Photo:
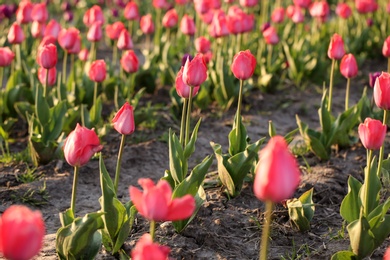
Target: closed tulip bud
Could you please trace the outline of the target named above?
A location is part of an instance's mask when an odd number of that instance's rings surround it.
[[[128,2],[124,10],[124,17],[128,20],[138,20],[139,18],[139,14],[138,5],[134,2]]]
[[[158,9],[164,9],[169,5],[167,1],[165,0],[153,0],[152,4],[153,6],[154,7]]]
[[[68,50],[72,49],[79,36],[79,30],[73,27],[72,27],[68,29],[62,29],[59,34],[58,36],[58,40],[59,44],[63,49]]]
[[[282,7],[278,7],[280,8],[275,8],[273,12],[272,11],[271,20],[275,23],[282,23],[284,20],[284,8]]]
[[[55,45],[57,41],[53,36],[49,35],[44,37],[43,38],[40,43],[38,47],[38,50],[44,46],[51,44]]]
[[[45,30],[46,26],[44,23],[40,23],[36,21],[33,21],[31,27],[31,34],[33,38],[42,38],[44,35]]]
[[[193,36],[195,33],[196,29],[194,20],[186,14],[185,14],[182,19],[180,25],[180,29],[183,34]]]
[[[48,11],[45,3],[39,3],[35,4],[32,10],[31,16],[33,21],[36,21],[40,23],[46,23],[46,22],[48,18]]]
[[[178,22],[178,15],[175,9],[170,9],[172,10],[167,11],[164,16],[162,22],[163,26],[166,28],[172,28],[176,26]]]
[[[143,192],[134,186],[130,186],[129,189],[130,198],[139,213],[147,219],[155,221],[170,221],[183,220],[189,218],[193,213],[195,209],[195,201],[194,197],[188,194],[180,198],[172,198],[172,189],[169,183],[164,180],[159,180],[156,186],[151,179],[143,178],[138,180],[139,185],[143,188]]]
[[[344,3],[339,3],[336,8],[336,14],[340,17],[344,19],[348,19],[351,16],[352,12],[352,11],[348,4]]]
[[[271,26],[262,32],[262,33],[265,40],[267,44],[276,45],[279,41],[279,37],[278,37],[276,29],[273,27]]]
[[[95,5],[86,11],[83,17],[83,21],[86,26],[88,27],[92,26],[95,22],[100,21],[103,25],[105,21],[103,12],[100,6],[96,5]]]
[[[81,48],[81,37],[79,34],[78,37],[77,37],[75,42],[72,48],[67,50],[68,53],[71,54],[78,54],[80,52]]]
[[[106,28],[106,33],[108,37],[112,40],[118,40],[120,34],[123,29],[125,29],[125,27],[123,23],[119,21],[111,25],[107,25]]]
[[[233,61],[231,66],[231,70],[236,78],[240,79],[241,80],[245,80],[249,78],[253,75],[256,65],[256,61],[255,57],[251,54],[250,50],[245,50],[247,51],[241,51],[234,56]]]
[[[92,42],[96,42],[101,40],[102,36],[102,24],[100,21],[96,21],[90,26],[87,35],[87,39]]]
[[[153,33],[155,28],[154,27],[153,19],[150,13],[146,15],[142,16],[140,21],[140,25],[141,31],[145,34],[151,34]]]
[[[7,38],[10,44],[19,44],[23,42],[25,38],[25,36],[23,30],[18,23],[14,22],[11,26],[9,30]]]
[[[332,36],[331,41],[328,50],[327,54],[330,59],[334,59],[338,60],[342,58],[345,54],[344,43],[342,37],[336,33]]]
[[[195,40],[195,47],[196,51],[203,54],[207,53],[210,49],[211,45],[210,41],[206,38],[202,36],[196,39]]]
[[[371,13],[377,10],[378,9],[378,5],[375,0],[355,0],[355,5],[358,12],[362,14]]]
[[[312,1],[310,0],[293,0],[294,5],[304,9],[308,8],[311,4]]]
[[[184,84],[183,77],[183,70],[184,69],[183,65],[178,73],[175,81],[176,91],[179,96],[183,98],[188,99],[190,94],[191,89],[192,88],[185,83]],[[195,86],[197,87],[193,87],[192,94],[193,98],[198,93],[200,86]]]
[[[383,73],[376,79],[374,87],[374,94],[373,92],[374,100],[375,102],[378,107],[384,110],[390,110],[390,74],[385,72],[381,72]]]
[[[384,42],[382,50],[382,53],[385,57],[390,58],[390,35],[389,38],[388,36]]]
[[[372,73],[369,73],[369,85],[372,89],[374,87],[376,80],[381,74],[381,72],[376,72]]]
[[[319,21],[324,22],[326,21],[330,11],[329,6],[329,4],[325,1],[318,1],[320,2],[315,2],[309,7],[309,11],[311,16],[318,19]]]
[[[293,10],[292,14],[291,19],[295,24],[302,23],[303,23],[305,18],[302,10],[300,7],[297,6],[293,8]]]
[[[121,59],[120,62],[123,69],[128,73],[132,73],[137,72],[139,67],[139,63],[138,58],[134,52],[135,51],[130,50],[128,51],[127,51],[123,54]]]
[[[359,125],[358,129],[359,137],[364,147],[369,150],[379,150],[381,147],[384,141],[386,135],[387,127],[386,125],[383,125],[381,121],[375,119],[367,118],[366,118],[364,122]]]
[[[229,31],[227,25],[227,21],[226,16],[224,12],[220,10],[221,11],[215,11],[213,17],[211,24],[209,26],[209,34],[213,37],[217,38],[229,35]]]
[[[253,7],[257,5],[258,4],[258,0],[240,0],[239,2],[241,6],[246,7]]]
[[[52,69],[47,69],[40,67],[38,70],[38,78],[40,82],[42,85],[46,85],[46,78],[47,70],[49,74],[48,77],[48,83],[47,81],[48,86],[54,86],[56,82],[57,75],[56,71],[56,67],[50,68]]]
[[[15,55],[11,50],[9,47],[0,47],[0,67],[6,67],[10,65],[11,64],[13,59],[14,59]]]
[[[64,154],[66,160],[71,166],[75,166],[79,167],[87,164],[91,157],[97,152],[101,151],[103,147],[100,143],[99,139],[94,130],[95,129],[89,129],[78,124],[77,124],[76,128],[71,132],[65,140],[63,148]]]
[[[256,173],[254,183],[254,194],[259,200],[266,201],[271,201],[274,203],[279,203],[282,201],[291,197],[298,186],[300,181],[300,171],[296,160],[289,150],[287,143],[283,136],[273,136],[266,146],[260,151],[259,158],[260,158],[255,171]]]
[[[389,15],[390,13],[390,2],[388,2],[386,6],[386,11]],[[389,251],[388,256],[389,258],[387,259],[390,259],[390,250],[387,250],[388,253]]]
[[[106,64],[104,60],[95,60],[91,65],[89,72],[89,77],[92,81],[97,82],[101,82],[105,80],[106,76]]]
[[[44,36],[46,36],[50,35],[57,39],[59,34],[61,30],[61,26],[56,20],[52,19],[53,20],[50,20],[48,24],[47,24],[45,29]]]
[[[85,49],[80,50],[80,52],[78,54],[79,59],[82,61],[87,61],[88,59],[89,52],[88,49],[85,48]]]
[[[135,246],[131,253],[131,258],[134,260],[144,260],[148,259],[159,260],[167,260],[170,252],[170,248],[165,246],[159,245],[158,243],[154,243],[152,238],[150,234],[146,233],[145,233],[139,240]]]
[[[57,49],[55,45],[53,44],[48,44],[39,48],[37,56],[37,63],[42,67],[46,69],[49,69],[55,67],[57,63]]]
[[[128,135],[133,133],[135,129],[134,117],[133,108],[128,102],[126,102],[115,115],[115,116],[112,120],[113,125],[115,130],[121,134],[124,135]]]
[[[197,54],[191,62],[188,58],[184,66],[183,73],[183,82],[192,87],[199,86],[207,79],[207,67],[203,58],[203,54]]]
[[[117,45],[118,49],[123,50],[129,50],[133,48],[133,43],[130,35],[128,31],[124,28],[121,32],[118,39]]]
[[[31,16],[34,5],[28,0],[26,0],[20,2],[17,10],[16,11],[16,21],[20,24],[26,24],[32,22],[32,16]]]
[[[39,253],[42,246],[45,233],[45,225],[40,211],[31,211],[28,207],[20,205],[13,205],[6,209],[0,219],[0,252],[6,259],[15,260],[27,260],[31,259]]]
[[[340,63],[340,71],[342,75],[346,78],[352,78],[356,76],[358,72],[358,66],[355,57],[351,54],[346,54],[342,59]]]

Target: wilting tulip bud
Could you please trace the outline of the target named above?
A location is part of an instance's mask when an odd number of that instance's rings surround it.
[[[175,81],[176,91],[179,96],[183,98],[188,99],[190,94],[191,88],[191,87],[184,83],[183,78],[183,70],[184,68],[183,65],[178,73]],[[198,93],[200,86],[195,86],[197,87],[193,87],[192,94],[193,97]]]
[[[59,34],[61,30],[61,26],[56,20],[52,19],[53,20],[50,20],[48,24],[47,24],[45,29],[44,36],[46,36],[50,35],[57,39]]]
[[[275,45],[276,44],[279,42],[279,37],[278,37],[276,29],[274,27],[270,26],[262,32],[263,34],[263,36],[267,44]]]
[[[381,72],[376,72],[372,73],[369,73],[369,85],[372,89],[374,87],[376,80],[381,74]]]
[[[6,209],[0,219],[0,253],[7,259],[14,260],[27,260],[31,259],[38,254],[43,244],[43,240],[45,233],[45,225],[41,213],[38,211],[31,211],[28,207],[20,205],[14,205]]]
[[[184,66],[183,73],[183,79],[184,83],[193,87],[198,86],[200,86],[207,78],[207,68],[202,54],[197,54],[193,60],[191,62],[188,58]]]
[[[0,67],[6,67],[10,65],[11,64],[13,59],[14,59],[15,55],[11,50],[9,47],[0,47]]]
[[[185,14],[182,19],[180,25],[180,29],[183,34],[192,36],[193,35],[195,34],[196,29],[194,20],[186,14]]]
[[[172,10],[167,11],[163,18],[162,23],[165,28],[172,28],[176,26],[178,22],[178,15],[175,9],[170,9]]]
[[[384,42],[382,50],[382,53],[385,57],[390,58],[390,35],[389,38],[388,36]]]
[[[154,27],[153,19],[150,13],[146,15],[142,16],[140,21],[140,25],[141,31],[145,34],[151,34],[153,33],[155,28]]]
[[[206,38],[202,36],[196,39],[195,40],[195,47],[196,51],[203,54],[207,53],[210,49],[211,45],[210,41]]]
[[[11,26],[9,30],[7,38],[8,38],[9,43],[14,44],[19,44],[23,42],[25,38],[25,36],[23,30],[18,23],[14,22]]]
[[[124,135],[128,135],[133,133],[135,129],[134,117],[133,108],[128,102],[126,102],[115,115],[115,116],[112,120],[113,125],[115,130],[121,134]]]
[[[160,260],[167,260],[170,252],[170,248],[165,246],[162,246],[157,243],[154,243],[152,238],[150,234],[146,233],[139,239],[139,240],[135,246],[131,253],[131,258],[134,260],[143,260],[147,259]]]
[[[47,70],[49,74],[48,77],[48,83],[47,81],[48,86],[53,86],[55,85],[57,76],[56,71],[56,67],[54,67],[50,69],[49,70],[41,67],[38,70],[38,78],[40,82],[42,85],[46,85],[46,78]]]
[[[48,11],[45,3],[39,3],[35,4],[32,10],[31,16],[33,21],[36,21],[40,23],[46,23],[46,22],[48,18]]]
[[[108,37],[112,40],[116,40],[118,39],[121,32],[125,27],[123,23],[119,21],[111,25],[107,25],[106,28],[106,33]]]
[[[352,12],[352,11],[348,4],[344,3],[339,3],[336,8],[336,14],[340,17],[344,19],[348,19],[351,16]]]
[[[334,59],[338,60],[342,58],[345,54],[344,44],[343,40],[341,36],[335,33],[332,37],[331,40],[328,50],[327,54],[330,59]]]
[[[275,8],[273,12],[272,11],[271,20],[275,23],[282,23],[284,19],[284,8],[282,7],[278,7],[280,8]]]
[[[130,50],[128,51],[127,51],[123,54],[121,59],[120,62],[123,69],[128,73],[132,73],[137,72],[139,67],[139,63],[138,58],[134,52],[135,51]]]
[[[106,76],[106,64],[104,60],[95,60],[91,65],[89,72],[89,76],[92,81],[97,82],[101,82],[105,80]]]
[[[79,167],[85,165],[95,153],[101,151],[103,147],[100,143],[99,139],[94,130],[95,129],[89,130],[88,128],[81,126],[78,123],[76,127],[69,135],[64,142],[63,150],[66,161],[72,166],[76,166]]]
[[[53,44],[48,44],[39,48],[37,56],[37,63],[42,67],[46,69],[49,69],[55,67],[57,63],[57,49],[55,45]]]
[[[124,10],[124,17],[128,20],[138,20],[139,18],[139,12],[137,4],[135,2],[129,1],[126,6]]]
[[[34,6],[32,5],[34,4],[29,1],[20,1],[18,8],[16,12],[16,21],[20,24],[26,24],[32,22],[32,18],[31,14]]]
[[[347,78],[352,78],[356,76],[358,72],[358,66],[355,57],[351,54],[346,54],[342,59],[340,63],[340,71],[343,76]]]
[[[80,52],[78,54],[79,59],[82,61],[87,61],[88,59],[89,52],[88,49],[85,48],[85,49],[80,50]]]
[[[245,50],[247,51],[241,51],[238,53],[233,57],[233,61],[231,66],[231,70],[236,78],[240,79],[241,80],[245,80],[249,78],[253,75],[256,65],[256,61],[255,57],[251,54],[250,50]]]
[[[273,136],[266,146],[260,151],[259,161],[255,171],[256,173],[254,183],[254,194],[259,200],[266,201],[271,201],[275,203],[278,203],[291,197],[298,186],[300,181],[300,171],[295,158],[291,153],[288,148],[287,142],[285,140],[283,136]]]
[[[378,107],[384,110],[390,110],[390,74],[385,72],[381,72],[383,73],[376,79],[374,87],[374,94],[373,92],[374,100],[375,102]]]
[[[381,121],[375,119],[367,118],[366,118],[364,122],[359,125],[358,129],[359,137],[364,147],[369,150],[379,150],[381,147],[384,141],[386,135],[387,127],[386,125],[383,125]]]
[[[100,21],[96,21],[90,26],[87,35],[87,39],[92,42],[96,42],[101,40],[102,36],[102,24]]]
[[[118,49],[123,50],[129,50],[133,48],[133,43],[130,35],[128,31],[124,28],[120,33],[117,44]]]

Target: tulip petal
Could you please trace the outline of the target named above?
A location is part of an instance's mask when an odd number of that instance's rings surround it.
[[[167,218],[167,220],[169,220],[173,221],[186,219],[190,217],[193,213],[195,209],[195,200],[193,196],[187,194],[187,195],[184,196],[180,198],[174,198],[169,206],[169,208]]]

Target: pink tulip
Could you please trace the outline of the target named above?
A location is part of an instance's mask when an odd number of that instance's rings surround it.
[[[253,7],[257,5],[259,1],[257,0],[239,0],[240,5],[244,7]]]
[[[374,12],[378,9],[378,5],[376,1],[374,0],[355,0],[355,3],[357,11],[362,14],[370,13]]]
[[[211,24],[209,26],[209,34],[213,37],[217,38],[229,35],[229,31],[227,25],[227,21],[225,13],[221,10],[217,11],[215,11],[214,14]]]
[[[7,38],[10,44],[19,44],[23,42],[25,38],[25,36],[23,30],[20,25],[16,22],[14,22],[11,26],[9,30]]]
[[[53,20],[50,20],[48,24],[47,24],[45,29],[44,36],[46,36],[50,35],[56,38],[57,39],[59,34],[61,30],[61,26],[56,20],[52,19]]]
[[[254,183],[254,194],[259,200],[266,201],[271,201],[275,203],[278,203],[291,197],[298,186],[300,181],[300,172],[295,158],[291,153],[283,136],[273,136],[266,146],[261,151],[259,157],[260,159],[256,168],[256,173]]]
[[[340,71],[342,75],[346,78],[352,78],[356,76],[358,72],[358,66],[355,57],[351,54],[346,54],[342,59],[340,63]]]
[[[192,36],[194,35],[196,30],[195,23],[193,19],[194,18],[192,18],[186,14],[185,14],[182,19],[180,25],[180,29],[183,34]]]
[[[59,34],[58,36],[58,40],[59,44],[63,49],[67,50],[72,49],[79,36],[80,33],[79,30],[73,27],[72,27],[68,29],[62,29]]]
[[[381,72],[372,72],[374,73],[369,73],[369,85],[372,89],[374,87],[376,80],[381,74]]]
[[[305,9],[309,7],[312,1],[310,0],[293,0],[293,2],[295,6],[299,6],[301,8]]]
[[[38,49],[37,58],[37,63],[42,67],[46,69],[49,69],[55,67],[57,63],[57,49],[55,45],[53,44],[47,44],[49,45],[42,46],[42,47]]]
[[[76,39],[72,48],[67,50],[68,53],[71,54],[78,54],[80,52],[81,48],[81,37],[79,34]]]
[[[352,12],[352,11],[348,4],[344,3],[339,3],[336,8],[336,14],[340,17],[344,19],[348,19],[351,16]]]
[[[95,60],[91,65],[89,72],[89,77],[92,81],[97,82],[101,82],[105,80],[106,76],[106,64],[104,60]]]
[[[359,137],[364,147],[369,150],[379,150],[381,147],[384,141],[386,135],[387,127],[386,125],[383,125],[381,121],[375,119],[367,118],[366,118],[364,122],[359,125],[358,129]]]
[[[167,11],[164,16],[162,22],[163,26],[166,28],[172,28],[176,26],[178,22],[178,15],[175,9],[170,9],[172,10]]]
[[[328,50],[327,54],[330,59],[334,59],[338,60],[342,58],[345,54],[344,43],[342,37],[336,33],[332,36],[331,41]]]
[[[137,4],[135,2],[129,1],[131,2],[128,2],[124,10],[124,17],[128,20],[138,20],[139,18],[139,12]]]
[[[90,26],[87,35],[87,39],[92,42],[95,42],[100,41],[103,35],[102,30],[102,25],[101,21],[96,21]]]
[[[231,70],[236,78],[240,79],[241,80],[245,80],[249,78],[253,75],[256,65],[256,61],[255,57],[251,54],[250,50],[245,50],[247,51],[241,51],[234,56],[233,61],[231,66]]]
[[[36,21],[33,21],[31,25],[31,34],[33,38],[42,38],[44,35],[45,30],[46,26],[44,23],[40,23]]]
[[[57,75],[56,71],[56,67],[54,67],[50,69],[49,70],[41,67],[38,70],[38,78],[40,82],[42,85],[46,85],[46,77],[47,71],[49,72],[48,79],[48,83],[47,81],[48,86],[54,86],[56,82]]]
[[[128,31],[124,28],[121,32],[118,39],[117,45],[118,49],[123,50],[129,50],[133,48],[133,42],[130,35]]]
[[[11,64],[13,59],[14,59],[15,55],[11,50],[9,47],[0,47],[0,67],[6,67],[10,65]]]
[[[120,62],[123,69],[128,73],[133,73],[138,71],[139,65],[138,57],[136,55],[133,50],[128,50],[130,51],[127,51],[123,54],[121,59]]]
[[[39,3],[35,4],[32,10],[31,16],[33,21],[36,21],[40,23],[46,23],[49,14],[46,6],[46,3],[42,2],[43,3]]]
[[[20,24],[26,24],[32,22],[32,18],[31,14],[34,6],[29,0],[24,0],[20,2],[18,8],[16,12],[16,21]]]
[[[43,244],[43,240],[45,233],[45,225],[40,211],[31,211],[28,207],[20,205],[13,205],[6,209],[0,219],[0,252],[6,259],[15,260],[27,260],[31,259],[38,254]]]
[[[228,11],[228,15],[226,17],[226,24],[228,29],[230,33],[234,34],[238,34],[251,31],[253,29],[254,23],[254,16],[252,15],[247,15],[242,9],[237,6],[231,6]]]
[[[169,247],[159,245],[158,243],[153,243],[153,240],[150,234],[146,233],[139,239],[139,240],[135,246],[131,253],[131,258],[134,260],[148,260],[146,259],[155,260],[167,260],[169,255],[170,251]]]
[[[211,8],[210,6],[210,2],[206,0],[194,0],[194,5],[195,9],[198,14],[204,14],[208,12]]]
[[[301,8],[297,6],[295,6],[292,11],[293,11],[291,16],[291,20],[296,24],[303,23],[305,18],[304,15],[304,14]]]
[[[135,129],[134,117],[133,108],[128,102],[126,102],[115,115],[112,121],[114,128],[116,131],[123,135],[128,135],[133,133]]]
[[[310,15],[315,18],[316,18],[322,22],[324,22],[326,21],[328,16],[329,16],[330,10],[329,5],[326,1],[322,0],[323,1],[315,2],[314,2],[309,8]]]
[[[184,66],[183,73],[183,80],[187,85],[195,87],[196,86],[200,86],[207,78],[207,67],[203,58],[203,54],[197,54],[193,60],[191,62],[188,57],[187,60]]]
[[[112,40],[118,40],[120,34],[123,29],[125,29],[125,27],[123,23],[119,21],[118,21],[110,25],[110,24],[106,26],[106,33],[108,37]]]
[[[155,28],[154,27],[153,19],[150,13],[146,15],[142,16],[140,21],[140,25],[141,31],[145,34],[151,34],[153,33]]]
[[[390,248],[389,246],[385,252],[384,257],[383,255],[383,260],[390,260]]]
[[[94,130],[95,129],[89,130],[88,128],[81,126],[77,124],[76,128],[70,133],[64,142],[63,150],[66,161],[72,166],[75,166],[79,167],[87,164],[91,157],[97,152],[101,151],[103,147],[100,143],[99,139]]]
[[[175,81],[176,91],[179,96],[183,98],[188,99],[190,94],[191,88],[191,87],[184,83],[183,78],[183,72],[184,68],[183,65],[178,73]],[[193,98],[198,93],[200,86],[195,86],[197,87],[193,87],[192,94]]]
[[[152,4],[154,8],[160,9],[164,9],[170,4],[166,1],[168,0],[153,0]]]
[[[129,187],[130,198],[133,203],[140,214],[149,220],[156,221],[174,221],[187,219],[192,215],[195,209],[195,201],[194,197],[188,194],[180,198],[172,198],[172,191],[171,187],[167,181],[161,179],[155,186],[151,179],[143,178],[138,180],[139,185],[143,188],[143,193],[137,188],[133,186]]]
[[[374,100],[375,102],[378,107],[384,110],[390,110],[390,74],[385,72],[381,72],[383,73],[376,79],[374,87],[374,94],[373,92]]]
[[[271,15],[271,20],[275,23],[282,23],[284,20],[284,12],[285,12],[283,7],[278,7],[280,8],[275,8]]]
[[[271,26],[270,26],[262,32],[264,38],[267,44],[275,45],[279,42],[279,38],[277,34],[277,32],[275,28]]]
[[[210,41],[206,38],[202,36],[194,40],[196,41],[194,42],[196,51],[203,54],[207,53],[210,49],[211,45]]]
[[[55,45],[57,41],[56,38],[52,37],[54,36],[49,35],[44,37],[43,38],[40,43],[38,47],[38,51],[41,47],[51,44]]]
[[[88,59],[89,52],[88,49],[85,48],[81,50],[80,51],[78,54],[79,59],[82,61],[87,61]]]
[[[92,24],[98,21],[100,21],[102,25],[103,25],[105,21],[103,12],[100,6],[96,5],[93,6],[84,13],[83,20],[84,24],[88,27],[92,26]]]
[[[388,36],[384,42],[382,50],[382,53],[385,57],[390,58],[390,36]]]

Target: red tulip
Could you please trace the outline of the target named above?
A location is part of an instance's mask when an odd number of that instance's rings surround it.
[[[139,18],[139,12],[137,4],[134,2],[128,2],[124,10],[124,17],[128,20],[138,20]]]
[[[117,45],[118,49],[123,50],[129,50],[133,48],[133,44],[132,40],[128,31],[124,28],[121,32],[118,39]]]
[[[209,34],[213,37],[217,38],[229,35],[229,31],[227,25],[227,21],[225,13],[221,10],[214,12],[213,20],[209,26]]]
[[[264,38],[267,44],[275,45],[279,42],[279,38],[277,34],[277,32],[275,28],[271,26],[270,26],[262,32]]]
[[[36,21],[40,23],[46,23],[49,14],[46,6],[46,3],[42,2],[43,3],[39,3],[35,4],[32,10],[31,16],[33,21]]]
[[[141,31],[145,34],[151,34],[153,33],[155,28],[154,27],[153,19],[150,13],[146,15],[142,16],[140,21],[140,25]]]
[[[5,67],[9,66],[14,58],[15,54],[13,53],[9,47],[0,47],[0,67]]]
[[[336,14],[342,18],[345,19],[347,19],[351,16],[352,12],[352,11],[348,4],[344,3],[339,3],[336,8]]]
[[[54,36],[49,35],[44,37],[43,38],[40,43],[38,47],[38,51],[41,47],[51,44],[55,45],[57,41],[56,38],[52,37]]]
[[[188,57],[187,60],[184,66],[183,73],[183,80],[187,85],[195,87],[196,86],[200,86],[207,78],[207,68],[202,54],[197,54],[194,59],[193,58],[191,62]]]
[[[315,18],[316,18],[322,22],[326,21],[328,16],[330,12],[329,5],[326,1],[322,0],[324,1],[315,2],[309,7],[309,11],[311,16]]]
[[[44,35],[45,30],[46,26],[44,23],[40,23],[36,21],[33,21],[31,27],[31,34],[33,38],[42,38]]]
[[[31,211],[28,207],[20,205],[13,205],[6,209],[0,219],[0,252],[6,259],[15,260],[27,260],[31,259],[38,254],[43,244],[43,240],[45,233],[45,225],[40,211]]]
[[[125,27],[123,23],[119,21],[118,21],[110,25],[110,24],[106,26],[106,33],[108,37],[112,40],[118,40],[120,34],[123,29],[125,29]]]
[[[128,73],[133,73],[138,71],[139,65],[138,57],[136,55],[133,50],[129,50],[124,53],[120,61],[122,68]]]
[[[346,78],[352,78],[356,76],[358,72],[358,66],[355,57],[351,54],[346,54],[342,59],[340,65],[340,71],[342,75]]]
[[[9,43],[14,44],[19,44],[23,42],[25,38],[25,36],[23,30],[18,23],[14,22],[11,26],[9,30],[7,38],[8,38]]]
[[[55,67],[57,63],[57,49],[55,45],[53,44],[47,44],[49,45],[45,45],[38,49],[37,58],[37,63],[42,67],[46,69],[49,69]]]
[[[275,23],[282,23],[284,20],[284,8],[282,7],[278,7],[280,8],[275,8],[271,15],[271,20]]]
[[[364,147],[369,150],[379,150],[381,147],[384,141],[386,135],[387,127],[386,125],[383,125],[381,121],[376,119],[366,118],[364,122],[359,125],[358,129],[359,137]]]
[[[196,29],[194,20],[186,14],[185,14],[182,19],[180,25],[180,29],[183,34],[193,36],[195,33]]]
[[[195,48],[197,52],[205,54],[206,53],[210,50],[211,45],[210,41],[206,38],[202,36],[198,38],[196,38],[194,44],[195,42]]]
[[[20,2],[18,8],[16,12],[16,21],[20,24],[26,24],[32,22],[32,19],[31,14],[34,6],[33,5],[29,0],[25,0]]]
[[[89,130],[88,128],[81,126],[77,124],[76,128],[70,133],[64,142],[63,150],[66,161],[72,166],[77,166],[79,167],[87,164],[91,157],[97,152],[101,151],[103,147],[100,143],[99,139],[94,130],[95,129]]]
[[[389,38],[388,36],[384,42],[382,50],[382,53],[385,57],[390,58],[390,35]]]
[[[208,12],[211,8],[210,6],[210,2],[206,0],[194,0],[194,5],[195,9],[198,14],[204,14]]]
[[[116,131],[123,135],[128,135],[133,133],[135,129],[134,117],[133,108],[128,102],[126,102],[115,115],[112,121],[114,128]]]
[[[374,94],[373,92],[374,100],[375,102],[378,107],[384,110],[390,110],[390,74],[385,72],[381,72],[383,73],[376,79],[374,87]]]
[[[252,15],[248,15],[241,9],[237,6],[231,6],[228,11],[228,15],[226,17],[226,24],[228,29],[230,33],[234,34],[238,34],[251,31],[253,29],[254,23],[254,16]]]
[[[390,2],[388,2],[386,6],[386,11],[389,15],[390,13]],[[390,260],[390,251],[388,250],[386,251],[389,251],[388,256]]]
[[[143,193],[137,188],[133,186],[129,187],[130,198],[133,203],[140,214],[149,220],[158,221],[174,221],[187,219],[192,215],[195,209],[195,201],[194,197],[188,194],[180,198],[172,198],[172,190],[170,184],[164,180],[159,180],[156,186],[151,179],[143,178],[138,180],[139,185],[143,188]]]
[[[175,0],[175,3],[179,5],[184,5],[188,3],[190,1],[188,0]]]
[[[91,65],[89,72],[89,76],[92,81],[97,82],[103,82],[106,77],[106,64],[104,60],[95,60]]]
[[[257,0],[240,0],[239,2],[241,6],[246,7],[253,7],[257,5],[259,1]]]
[[[295,6],[299,6],[301,8],[305,9],[309,7],[311,3],[311,0],[293,0],[293,2]]]
[[[377,10],[378,9],[378,5],[375,0],[355,0],[355,3],[357,11],[362,14],[371,13]]]
[[[59,34],[61,30],[61,26],[56,20],[52,19],[53,20],[50,20],[48,24],[47,24],[45,29],[44,36],[46,36],[50,35],[56,38],[57,39]]]
[[[390,248],[389,246],[385,252],[384,257],[383,255],[383,260],[390,260]]]
[[[56,82],[57,75],[56,71],[56,67],[54,67],[50,69],[49,70],[41,67],[38,70],[38,78],[41,84],[44,85],[46,84],[46,77],[47,71],[49,71],[48,80],[47,84],[49,85],[47,86],[54,86]]]
[[[254,194],[259,200],[266,201],[271,201],[275,203],[278,203],[291,197],[298,186],[300,181],[300,172],[295,158],[291,153],[283,136],[273,136],[266,146],[260,152],[258,164],[256,168],[256,173],[254,183]]]
[[[68,50],[72,49],[77,40],[79,36],[79,30],[73,27],[72,27],[68,29],[62,29],[59,34],[58,36],[58,40],[59,44],[63,49]]]
[[[344,44],[342,37],[336,33],[332,36],[331,41],[328,50],[327,54],[330,59],[334,59],[338,60],[342,58],[345,55]]]
[[[210,25],[213,19],[214,15],[214,10],[209,10],[209,11],[203,14],[200,14],[200,17],[202,21],[206,24]]]
[[[103,12],[100,6],[96,5],[95,5],[93,6],[84,13],[83,20],[84,24],[88,27],[92,26],[92,24],[98,21],[100,21],[103,25],[105,21]]]
[[[191,89],[192,88],[185,83],[184,84],[183,77],[183,72],[184,68],[183,65],[178,73],[175,81],[176,91],[179,96],[183,98],[188,99],[190,94]],[[192,92],[193,90],[192,94],[193,98],[198,93],[200,86],[194,86]]]
[[[72,48],[67,50],[68,53],[71,54],[78,54],[80,52],[81,48],[81,37],[79,34],[76,39]]]
[[[164,16],[162,22],[163,26],[166,28],[172,28],[176,26],[178,22],[178,15],[175,9],[170,9],[172,10],[167,11]]]
[[[96,21],[90,26],[87,35],[87,39],[92,42],[96,42],[101,40],[102,36],[102,25],[101,21]]]
[[[148,260],[146,259],[155,260],[167,260],[170,252],[170,248],[165,246],[162,246],[157,243],[153,243],[153,240],[150,234],[146,233],[139,239],[139,240],[135,246],[131,253],[131,258],[134,260]]]
[[[231,66],[231,70],[236,78],[240,79],[241,80],[245,80],[249,78],[253,75],[256,65],[256,61],[255,57],[251,54],[250,50],[245,50],[247,51],[241,51],[238,53],[233,57],[233,61]]]
[[[87,61],[88,59],[89,52],[88,49],[85,48],[85,49],[80,50],[80,52],[78,54],[79,59],[82,61]]]

